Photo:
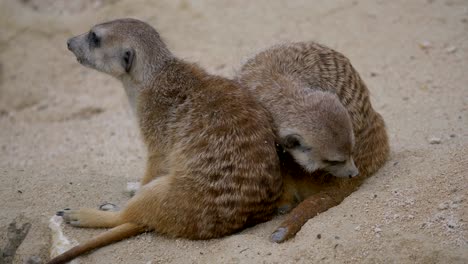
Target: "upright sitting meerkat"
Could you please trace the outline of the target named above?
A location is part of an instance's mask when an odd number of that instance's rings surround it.
[[[365,178],[377,171],[385,162],[389,154],[389,144],[384,122],[381,116],[372,108],[369,97],[369,91],[357,72],[345,56],[324,46],[311,42],[303,42],[276,46],[260,53],[245,63],[237,77],[240,82],[251,91],[272,114],[279,134],[281,146],[286,152],[281,154],[282,172],[284,179],[284,191],[279,203],[279,210],[286,212],[302,201],[289,215],[283,223],[272,235],[272,241],[281,242],[296,234],[305,222],[319,213],[338,204],[361,184]],[[348,177],[352,179],[331,177],[328,174],[340,177]]]
[[[88,251],[149,230],[169,236],[193,239],[210,239],[230,234],[248,226],[270,219],[275,213],[277,201],[281,194],[282,184],[279,161],[275,146],[276,133],[269,113],[243,89],[236,82],[208,74],[196,65],[187,63],[173,56],[161,39],[156,30],[144,22],[132,19],[122,19],[96,25],[88,32],[70,39],[67,44],[78,60],[83,65],[111,75],[121,80],[137,116],[144,141],[148,149],[147,171],[142,181],[142,187],[122,211],[114,212],[91,209],[67,210],[59,212],[70,225],[81,227],[99,227],[111,229],[53,259],[48,263],[64,263]]]

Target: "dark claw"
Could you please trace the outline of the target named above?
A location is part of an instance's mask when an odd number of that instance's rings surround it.
[[[274,243],[279,243],[284,242],[288,229],[284,227],[279,227],[271,236],[271,241],[276,242]]]
[[[71,210],[70,208],[66,208],[62,210],[68,211]]]
[[[58,216],[63,216],[64,215],[64,211],[57,211],[56,214]]]
[[[286,214],[291,211],[291,206],[289,205],[284,205],[279,207],[278,206],[277,213],[281,215],[282,215]]]

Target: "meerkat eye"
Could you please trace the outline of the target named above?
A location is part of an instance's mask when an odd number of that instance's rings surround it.
[[[328,164],[332,166],[344,164],[347,161],[341,160],[324,160],[323,162]]]
[[[93,30],[89,34],[89,42],[92,47],[99,47],[100,43],[100,39]]]
[[[301,144],[299,137],[300,136],[294,135],[287,135],[284,139],[284,146],[289,149],[296,148],[300,146]]]

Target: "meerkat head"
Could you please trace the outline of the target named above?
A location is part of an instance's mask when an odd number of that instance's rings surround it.
[[[281,143],[285,150],[290,153],[295,160],[306,170],[310,172],[318,170],[324,170],[337,177],[353,177],[358,175],[358,170],[354,163],[352,156],[354,144],[354,136],[350,117],[345,107],[341,104],[336,95],[330,93],[315,91],[313,94],[303,95],[299,98],[305,99],[295,107],[300,112],[294,121],[287,122],[285,126],[281,127],[279,131]]]
[[[154,69],[170,56],[170,53],[163,42],[155,29],[149,25],[141,21],[133,19],[120,19],[93,26],[89,31],[83,34],[70,38],[67,42],[68,49],[74,53],[79,63],[85,66],[111,75],[119,79],[129,78],[136,82],[141,82],[150,77]]]

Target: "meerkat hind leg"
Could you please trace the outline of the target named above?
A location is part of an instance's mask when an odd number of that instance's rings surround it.
[[[298,203],[298,199],[297,197],[298,195],[294,188],[290,186],[285,186],[282,194],[280,198],[277,203],[277,212],[279,215],[283,215],[289,213]]]
[[[131,222],[136,221],[136,222],[143,221],[148,218],[151,218],[160,213],[160,204],[170,191],[171,181],[171,177],[166,175],[164,176],[160,176],[154,179],[150,182],[142,186],[135,195],[131,198],[122,212],[122,216],[127,222]]]
[[[119,211],[104,211],[92,208],[81,208],[77,210],[65,209],[62,211],[57,212],[57,215],[62,216],[66,223],[76,227],[99,228],[111,228],[123,224]]]

